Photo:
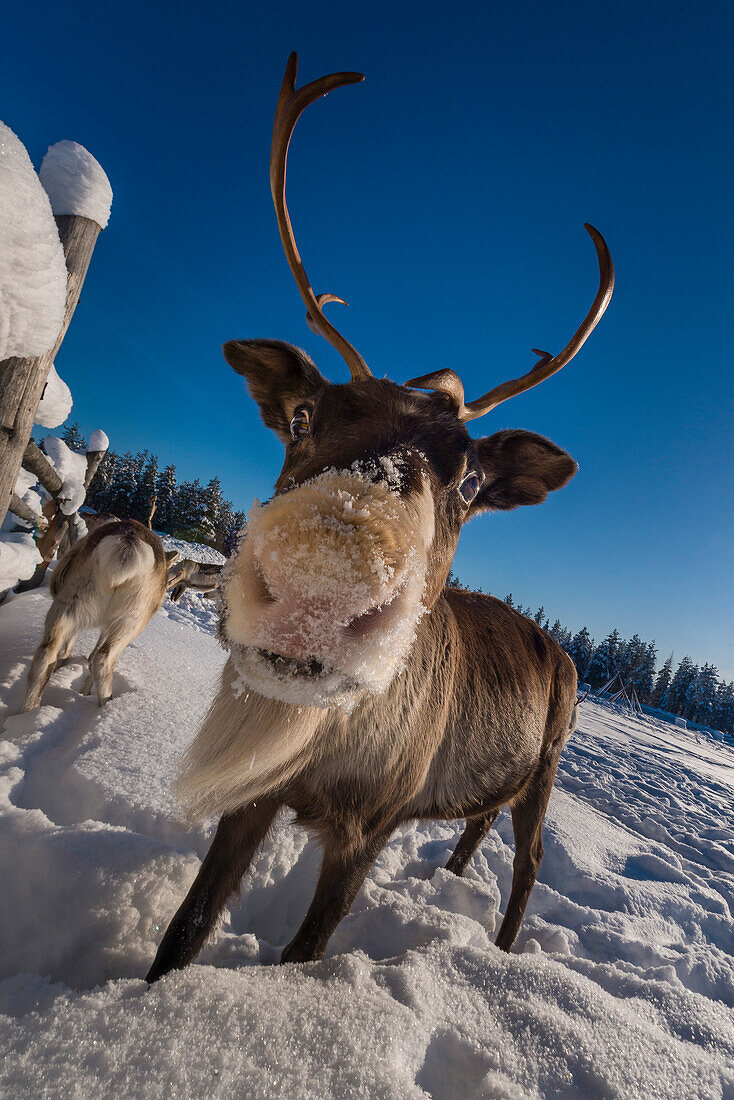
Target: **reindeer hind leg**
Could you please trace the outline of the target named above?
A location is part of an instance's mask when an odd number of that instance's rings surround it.
[[[494,810],[489,813],[467,820],[465,829],[455,848],[445,868],[458,876],[462,875],[467,865],[499,814],[499,810]]]
[[[97,694],[99,705],[103,706],[110,698],[113,673],[120,655],[129,643],[142,631],[149,621],[150,615],[144,605],[136,604],[133,598],[135,594],[128,591],[118,591],[113,596],[108,609],[106,620],[97,643],[89,659],[90,673]]]
[[[52,673],[58,662],[59,655],[68,645],[70,639],[72,646],[76,631],[76,624],[70,609],[65,605],[54,604],[50,609],[45,621],[43,638],[35,653],[29,669],[26,694],[22,708],[25,712],[39,705],[44,690]]]
[[[542,832],[545,814],[550,796],[563,743],[562,739],[551,747],[541,760],[538,769],[518,801],[511,806],[515,845],[512,887],[504,918],[496,939],[496,945],[502,950],[509,952],[517,936],[525,911],[543,856]]]

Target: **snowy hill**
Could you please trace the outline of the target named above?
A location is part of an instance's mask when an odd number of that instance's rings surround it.
[[[24,1097],[433,1097],[437,1100],[508,1097],[734,1097],[734,750],[651,720],[625,718],[594,704],[582,704],[578,731],[566,749],[546,820],[544,860],[516,948],[508,957],[495,950],[490,938],[509,890],[513,850],[509,814],[502,814],[461,880],[442,870],[460,830],[459,822],[401,828],[381,855],[322,963],[270,967],[304,915],[315,879],[319,852],[284,820],[264,845],[240,900],[197,964],[148,988],[142,979],[168,920],[187,890],[208,843],[208,830],[180,822],[170,790],[177,762],[208,705],[224,656],[214,640],[212,605],[188,591],[177,606],[168,602],[120,659],[112,700],[104,710],[77,693],[83,665],[73,664],[56,673],[38,711],[18,717],[26,672],[49,603],[48,591],[39,589],[0,606],[0,731],[0,976],[1,1096]]]

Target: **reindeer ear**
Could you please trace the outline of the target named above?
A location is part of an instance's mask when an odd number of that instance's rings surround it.
[[[223,345],[223,356],[236,372],[245,378],[251,395],[258,404],[263,422],[286,443],[290,438],[290,421],[298,405],[310,400],[330,384],[320,373],[306,353],[286,342],[259,339],[246,341],[229,341]]]
[[[522,430],[505,430],[476,441],[475,446],[486,477],[469,513],[473,516],[485,510],[509,510],[522,505],[535,505],[543,502],[548,493],[564,487],[579,469],[576,462],[564,451],[542,436]]]

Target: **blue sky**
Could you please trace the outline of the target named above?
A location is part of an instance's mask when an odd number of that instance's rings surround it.
[[[734,677],[732,531],[731,201],[734,14],[726,3],[400,3],[238,5],[39,3],[5,16],[2,116],[24,141],[37,167],[49,143],[68,137],[87,146],[105,167],[115,192],[110,224],[99,242],[76,316],[56,363],[75,395],[75,417],[86,432],[103,426],[116,450],[152,448],[183,477],[219,477],[237,507],[268,494],[281,462],[281,446],[267,431],[219,349],[225,338],[279,337],[304,346],[332,379],[344,380],[344,363],[305,326],[303,306],[282,254],[269,195],[268,154],[275,101],[289,50],[299,50],[301,81],[340,69],[360,69],[368,79],[315,104],[299,125],[290,158],[289,201],[301,250],[315,289],[338,292],[352,304],[336,321],[376,373],[399,381],[446,365],[458,370],[470,398],[531,366],[531,345],[559,351],[583,316],[596,290],[596,260],[582,222],[597,224],[610,243],[618,285],[608,313],[578,358],[557,377],[471,425],[475,435],[515,426],[541,432],[569,450],[582,467],[570,486],[541,506],[476,520],[463,533],[455,567],[464,582],[545,609],[574,629],[586,624],[597,639],[613,628],[657,639],[660,653],[711,661]]]

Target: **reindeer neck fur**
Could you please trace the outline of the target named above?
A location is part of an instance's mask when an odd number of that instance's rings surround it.
[[[404,670],[382,695],[368,695],[350,712],[297,705],[266,698],[240,685],[232,659],[225,666],[218,694],[185,760],[177,791],[192,818],[202,818],[228,812],[277,791],[281,799],[298,811],[305,824],[331,814],[335,805],[359,805],[362,816],[398,813],[400,820],[416,816],[461,817],[468,806],[481,807],[520,782],[525,772],[530,773],[547,726],[550,686],[563,655],[536,626],[498,601],[472,593],[447,590],[420,623]],[[530,674],[530,704],[528,698],[528,651],[535,655],[535,667]]]

